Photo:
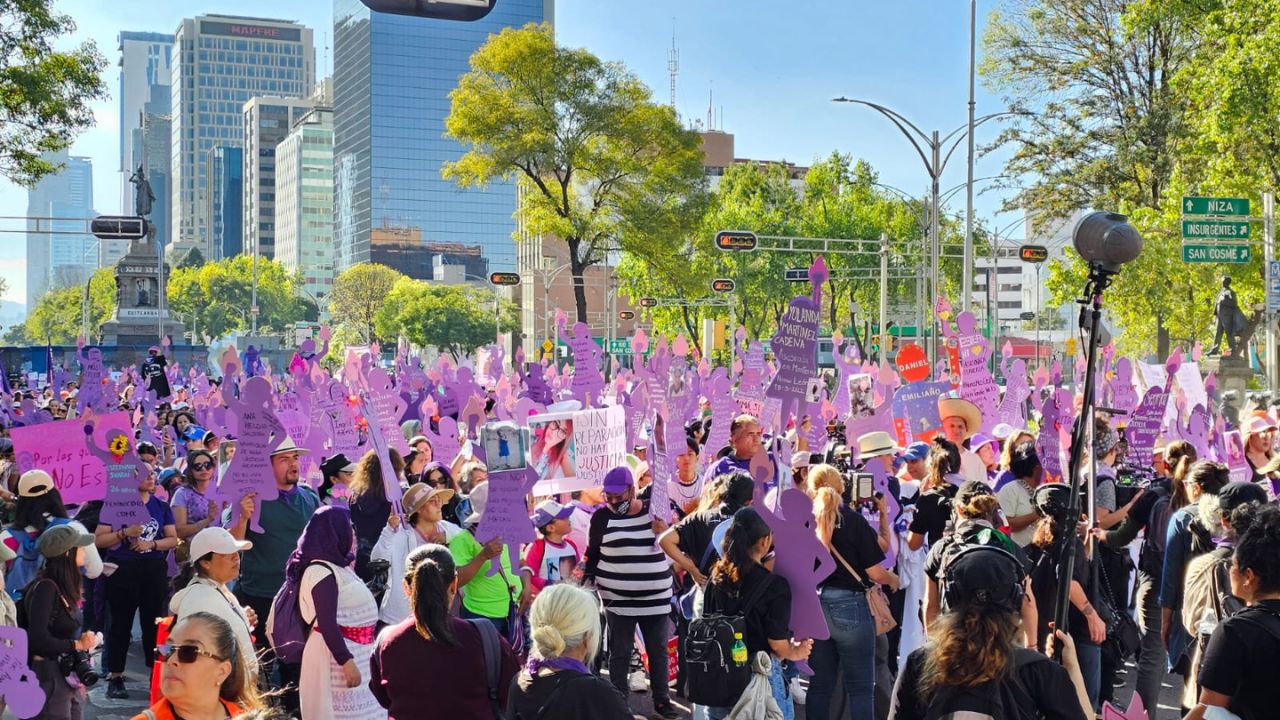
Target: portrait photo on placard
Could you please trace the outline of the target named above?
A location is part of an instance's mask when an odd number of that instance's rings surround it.
[[[512,422],[488,423],[482,427],[480,433],[480,440],[486,454],[486,461],[488,469],[491,473],[521,470],[527,467],[528,462],[526,458],[527,442],[524,430]]]
[[[547,480],[574,477],[576,473],[575,465],[576,443],[574,436],[574,425],[572,417],[567,414],[561,417],[531,417],[529,423],[530,437],[530,459],[541,480]]]
[[[870,374],[853,374],[848,377],[847,382],[851,408],[850,417],[854,419],[868,417],[874,414],[875,406],[873,379]]]

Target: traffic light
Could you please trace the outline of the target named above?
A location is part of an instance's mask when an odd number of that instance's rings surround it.
[[[518,273],[510,272],[492,272],[489,277],[491,284],[498,286],[515,286],[520,284],[520,277]]]
[[[144,218],[132,216],[99,216],[92,219],[90,225],[90,232],[99,239],[118,239],[139,240],[148,236],[147,222]]]
[[[740,231],[727,230],[716,233],[715,244],[718,249],[724,251],[752,251],[756,249],[758,244],[757,236],[752,232],[748,231]]]
[[[713,280],[712,286],[712,290],[717,293],[725,293],[732,292],[735,288],[735,280],[722,278]]]

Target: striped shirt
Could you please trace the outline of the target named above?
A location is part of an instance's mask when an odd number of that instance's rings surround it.
[[[672,581],[669,559],[657,545],[651,526],[652,521],[646,504],[638,514],[627,516],[620,515],[603,506],[592,515],[584,561],[584,578],[595,580],[602,602],[607,611],[616,615],[633,616],[663,615],[671,611]]]

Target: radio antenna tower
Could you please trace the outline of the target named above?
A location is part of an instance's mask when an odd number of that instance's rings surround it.
[[[670,76],[670,97],[669,101],[672,108],[679,115],[678,110],[676,110],[677,94],[677,81],[679,69],[679,52],[676,45],[675,26],[675,22],[673,17],[672,46],[668,54],[668,68]]]

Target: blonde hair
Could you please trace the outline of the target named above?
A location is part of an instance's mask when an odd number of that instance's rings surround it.
[[[534,654],[544,659],[553,659],[561,656],[567,649],[580,647],[585,643],[588,652],[583,662],[590,666],[596,653],[601,631],[598,605],[595,596],[580,588],[565,584],[557,584],[547,587],[538,594],[529,611],[529,621]]]
[[[806,481],[806,492],[813,500],[813,506],[816,523],[816,532],[819,539],[829,548],[832,535],[838,520],[838,511],[843,501],[842,497],[845,487],[843,478],[839,471],[831,465],[823,463],[811,466]]]
[[[1000,455],[999,464],[1002,469],[1009,469],[1011,461],[1013,449],[1024,437],[1034,442],[1035,436],[1024,430],[1016,430],[1006,438],[1003,444]]]

